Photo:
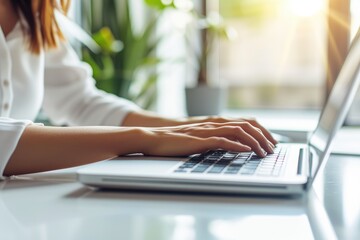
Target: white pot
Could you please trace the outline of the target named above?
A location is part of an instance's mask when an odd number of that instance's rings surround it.
[[[186,99],[186,104],[187,112],[189,116],[193,116],[218,115],[224,109],[226,100],[226,89],[222,87],[213,87],[205,85],[200,85],[200,86],[188,88],[185,89]]]

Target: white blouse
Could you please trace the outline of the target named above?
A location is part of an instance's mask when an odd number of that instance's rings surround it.
[[[53,123],[58,125],[65,124],[74,126],[81,125],[107,125],[111,126],[121,125],[124,118],[130,111],[135,111],[139,109],[136,105],[129,101],[101,91],[95,87],[91,69],[88,65],[80,61],[77,55],[68,43],[64,42],[56,49],[35,55],[28,51],[20,23],[18,23],[12,31],[5,37],[0,26],[0,177],[20,138],[25,127],[33,121],[41,108]]]

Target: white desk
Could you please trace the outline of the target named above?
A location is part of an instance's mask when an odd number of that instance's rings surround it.
[[[246,196],[212,196],[131,192],[99,191],[94,191],[75,182],[46,179],[38,176],[37,180],[32,179],[14,180],[3,183],[0,193],[1,239],[124,239],[128,240],[135,239],[188,239],[202,239],[206,240],[219,239],[264,239],[312,239],[311,229],[304,205],[304,198],[291,199],[273,198],[257,198]]]
[[[0,200],[0,227],[1,239],[128,239],[202,239],[206,240],[223,239],[313,239],[315,234],[315,239],[329,239],[334,231],[339,239],[360,239],[360,191],[357,185],[360,181],[360,158],[347,156],[332,156],[320,178],[316,181],[313,191],[301,198],[280,198],[245,196],[231,196],[195,195],[110,191],[97,191],[84,187],[74,180],[74,169],[13,179],[1,183]]]

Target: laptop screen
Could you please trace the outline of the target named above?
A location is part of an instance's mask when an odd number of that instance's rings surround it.
[[[332,141],[337,131],[342,125],[354,99],[356,93],[360,82],[359,70],[360,66],[360,29],[358,32],[352,43],[348,54],[337,79],[333,87],[326,103],[322,111],[317,128],[315,130],[311,136],[309,144],[316,150],[321,160],[330,153],[330,149]]]

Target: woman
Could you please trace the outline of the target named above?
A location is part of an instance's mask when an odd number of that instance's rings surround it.
[[[276,142],[269,133],[255,121],[240,119],[236,120],[214,117],[191,118],[176,120],[163,118],[142,110],[132,103],[97,90],[94,86],[89,67],[80,61],[63,36],[54,17],[54,10],[56,9],[66,14],[69,2],[65,0],[0,0],[0,143],[0,176],[38,172],[76,166],[131,153],[168,156],[186,155],[219,148],[234,151],[252,151],[261,156],[272,153]],[[48,127],[32,123],[41,107],[52,121],[59,124],[66,124],[71,127]],[[97,127],[75,127],[83,125]]]

